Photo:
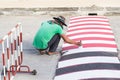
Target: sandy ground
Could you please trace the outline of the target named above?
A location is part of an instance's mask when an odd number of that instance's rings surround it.
[[[40,25],[41,22],[47,20],[52,19],[53,16],[47,15],[42,15],[38,16],[0,16],[0,38],[2,38],[5,34],[6,36],[6,33],[10,31],[10,29],[14,27],[18,22],[21,22],[23,27],[23,43],[24,55],[24,59],[23,64],[29,66],[31,70],[36,69],[37,71],[37,75],[33,75],[30,73],[19,73],[15,76],[14,80],[53,80],[58,59],[60,58],[60,55],[59,54],[55,55],[47,56],[49,55],[39,55],[38,51],[36,51],[32,45],[33,38]],[[120,16],[107,16],[107,17],[109,20],[114,33],[116,42],[119,49],[120,49]],[[69,17],[71,16],[65,16],[67,19],[67,25],[69,21]],[[62,42],[62,40],[59,46],[58,49],[59,51],[61,48]],[[0,59],[0,67],[1,69],[2,62]],[[65,29],[67,29],[66,27]]]
[[[11,8],[15,7],[16,9],[16,7],[27,8],[42,7],[77,7],[90,6],[95,5],[104,7],[108,6],[106,7],[119,7],[120,5],[120,0],[100,0],[102,1],[98,0],[0,0],[1,1],[0,4],[0,8],[8,8],[13,7]]]

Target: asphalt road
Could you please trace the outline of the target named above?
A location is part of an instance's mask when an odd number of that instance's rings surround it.
[[[24,58],[23,65],[26,65],[30,67],[31,71],[35,69],[36,71],[37,69],[37,75],[33,75],[30,73],[17,73],[14,79],[15,80],[53,80],[54,74],[55,74],[55,70],[57,65],[57,62],[60,57],[60,55],[58,54],[49,56],[47,55],[39,55],[39,52],[33,48],[32,43],[34,36],[36,32],[40,26],[41,22],[47,20],[52,19],[53,16],[47,15],[41,15],[39,16],[0,16],[0,38],[1,38],[5,35],[19,22],[21,22],[21,23],[23,27],[23,40]],[[116,42],[119,49],[120,49],[120,16],[107,16],[109,20],[114,33]],[[71,16],[65,16],[67,20],[67,25],[69,22],[69,17]],[[62,40],[59,46],[58,49],[59,51],[61,48],[62,42]],[[0,59],[0,69],[2,64],[2,62]],[[66,27],[65,29],[67,29]]]

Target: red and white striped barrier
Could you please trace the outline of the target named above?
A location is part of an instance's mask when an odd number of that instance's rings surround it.
[[[22,37],[22,27],[20,23],[18,24],[6,35],[0,40],[0,45],[2,45],[2,57],[3,69],[3,73],[2,71],[4,78],[3,80],[13,80],[13,79],[17,72],[31,72],[29,67],[27,66],[25,66],[21,65],[23,61],[23,52]],[[29,70],[25,71],[21,71],[22,66],[23,67],[25,67]]]
[[[69,25],[67,33],[66,33],[68,37],[76,41],[82,41],[82,47],[80,47],[70,44],[66,44],[68,43],[63,44],[63,51],[64,53],[59,60],[57,66],[55,75],[54,80],[120,80],[120,75],[119,77],[120,71],[120,61],[118,60],[117,53],[117,45],[116,45],[114,36],[107,18],[103,16],[82,16],[78,17],[74,17],[70,19],[70,25]]]

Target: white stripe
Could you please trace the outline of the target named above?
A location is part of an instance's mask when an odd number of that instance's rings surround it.
[[[2,45],[2,54],[5,54],[5,45],[3,40]]]
[[[20,69],[20,65],[18,65],[17,68],[18,71]]]
[[[14,56],[13,54],[11,55],[12,61],[12,65],[14,65],[14,59],[15,61]]]
[[[84,57],[71,59],[63,61],[60,61],[58,67],[59,68],[67,67],[70,66],[79,65],[91,63],[120,63],[118,59],[116,58],[118,57],[114,57],[100,56],[96,56],[92,57],[88,56],[89,57]]]
[[[17,61],[18,57],[17,50],[14,50],[15,61],[16,59]]]
[[[109,26],[97,25],[98,26],[94,25],[84,25],[86,26],[81,26],[69,27],[68,30],[76,29],[81,28],[89,28],[94,27],[97,28],[95,27],[100,28],[106,28],[111,29],[111,27]]]
[[[54,80],[78,80],[90,78],[120,78],[120,70],[92,70],[88,71],[83,71],[71,73],[58,76],[56,76]]]
[[[18,56],[20,56],[20,46],[18,46],[17,51]]]
[[[17,36],[19,36],[20,32],[19,27],[17,27]]]
[[[94,22],[87,21],[85,22],[81,22],[69,24],[69,26],[79,25],[84,24],[84,25],[91,24],[95,25],[98,24],[104,24],[102,25],[107,24],[109,25],[109,23],[107,22],[98,22],[92,21]]]
[[[116,52],[117,55],[117,48],[108,48],[100,47],[88,48],[83,48],[79,47],[79,48],[68,50],[67,51],[64,55],[63,53],[63,56],[66,55],[77,53],[86,52],[90,52],[99,51],[112,52]]]
[[[112,44],[116,44],[115,41],[111,41],[99,40],[83,40],[82,43],[85,44],[89,43],[87,44],[92,43],[99,43]]]
[[[16,28],[14,28],[10,31],[12,32],[15,31]]]
[[[70,44],[66,43],[62,45],[62,49],[64,47],[75,46],[74,44]]]
[[[113,33],[111,30],[106,30],[94,29],[89,29],[85,30],[77,30],[69,32],[66,33],[66,35],[78,33],[85,32],[102,32]]]
[[[108,19],[104,16],[98,16],[100,17],[96,16],[92,17],[93,16],[78,16],[76,17],[72,17],[69,19],[74,19],[78,18],[82,19],[86,18],[84,19]]]
[[[71,39],[75,39],[88,37],[96,37],[109,38],[113,38],[114,40],[114,36],[112,35],[108,35],[96,34],[86,34],[82,35],[78,35],[69,37]]]
[[[3,66],[4,76],[6,76],[6,66]]]
[[[7,37],[8,39],[8,35],[5,35],[3,38],[4,41]]]
[[[2,79],[0,74],[0,80]]]
[[[22,26],[20,21],[18,24],[18,25],[20,28],[20,32],[22,32]]]
[[[7,70],[10,70],[10,60],[8,58],[8,62],[7,65],[8,63],[7,67],[8,65]]]
[[[20,48],[21,46],[20,51],[23,52],[23,46],[21,41],[20,46]]]
[[[11,76],[10,80],[13,80],[14,78],[14,76]]]
[[[9,38],[7,36],[7,48],[9,48]]]
[[[14,38],[16,41],[17,37],[17,31],[16,33],[17,29],[15,29],[14,34]]]
[[[101,22],[101,21],[108,21],[108,19],[100,19],[100,18],[98,18],[96,19],[96,18],[85,18],[85,19],[76,19],[76,20],[70,20],[70,22],[78,22],[78,21],[84,21],[84,20],[101,20],[99,22]],[[98,22],[98,21],[97,22]]]
[[[12,44],[13,42],[13,33],[11,33],[11,37],[10,38]]]

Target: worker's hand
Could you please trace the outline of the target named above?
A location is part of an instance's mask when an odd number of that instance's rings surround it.
[[[79,43],[78,41],[77,44],[78,46],[82,46],[82,44],[81,39]]]

